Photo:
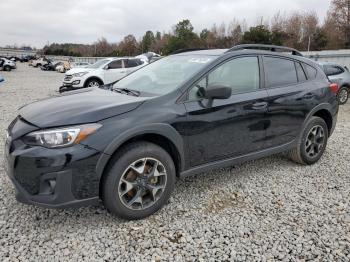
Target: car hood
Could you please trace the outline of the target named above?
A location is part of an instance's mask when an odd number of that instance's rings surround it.
[[[76,73],[85,72],[90,72],[95,70],[97,69],[89,68],[73,68],[69,70],[66,73],[66,75],[71,75]]]
[[[41,100],[27,105],[19,109],[19,113],[22,118],[40,128],[44,128],[79,124],[96,122],[104,119],[125,113],[134,110],[150,97],[138,97],[121,94],[108,90],[104,90],[97,88],[85,88],[75,91],[68,92],[48,99]]]

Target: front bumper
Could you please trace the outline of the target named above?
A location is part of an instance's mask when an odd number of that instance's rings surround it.
[[[78,88],[82,88],[84,85],[84,81],[80,78],[73,77],[71,78],[66,76],[63,82],[63,86],[68,87]]]
[[[5,170],[14,185],[16,192],[16,199],[20,202],[44,207],[55,208],[75,207],[98,204],[99,200],[99,178],[96,172],[96,164],[102,153],[82,145],[77,145],[67,148],[53,149],[49,149],[37,146],[34,147],[26,145],[19,139],[12,141],[10,136],[6,141],[5,146]]]

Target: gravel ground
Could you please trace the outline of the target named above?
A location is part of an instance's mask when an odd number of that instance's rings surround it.
[[[76,209],[50,210],[16,203],[13,187],[4,172],[2,162],[0,166],[0,256],[3,261],[27,260],[31,261],[94,260],[160,261],[165,260],[185,261],[200,260],[204,261],[225,260],[235,261],[298,260],[329,260],[350,261],[350,208],[349,204],[350,190],[350,141],[348,137],[350,126],[350,104],[341,107],[335,132],[329,142],[328,148],[320,162],[313,166],[306,167],[295,164],[280,155],[246,163],[234,167],[217,170],[178,181],[170,203],[159,212],[145,220],[128,222],[109,215],[102,206]],[[17,108],[34,100],[54,94],[63,79],[63,75],[55,72],[45,72],[20,63],[14,72],[1,72],[7,81],[0,86],[0,120],[1,140],[0,145],[3,149],[4,130],[17,113]]]

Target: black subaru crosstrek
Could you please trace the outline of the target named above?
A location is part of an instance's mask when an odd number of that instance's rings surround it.
[[[326,149],[327,141],[335,128],[338,110],[337,85],[331,84],[320,67],[312,61],[302,57],[297,50],[282,47],[245,45],[235,47],[229,50],[204,50],[179,53],[159,60],[108,86],[89,88],[67,92],[45,100],[35,102],[20,108],[18,117],[9,125],[5,148],[5,168],[16,189],[18,202],[46,207],[74,207],[95,204],[101,199],[108,210],[112,213],[128,219],[139,219],[149,216],[161,208],[169,199],[177,177],[182,177],[282,152],[288,152],[291,159],[301,164],[310,165],[318,161]]]

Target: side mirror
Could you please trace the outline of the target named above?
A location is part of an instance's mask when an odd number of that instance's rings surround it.
[[[212,100],[215,99],[226,99],[230,98],[232,93],[232,89],[230,87],[219,85],[211,85],[210,87],[209,85],[205,91],[205,98]]]

